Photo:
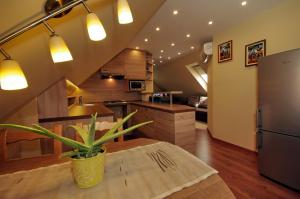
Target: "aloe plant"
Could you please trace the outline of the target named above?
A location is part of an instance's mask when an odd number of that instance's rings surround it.
[[[97,117],[97,113],[94,115],[92,115],[91,121],[88,129],[87,130],[77,126],[69,126],[77,132],[84,142],[79,142],[66,137],[60,136],[46,129],[39,125],[35,124],[31,127],[13,124],[0,124],[0,128],[14,128],[26,131],[35,133],[55,139],[73,148],[73,151],[67,152],[62,155],[64,156],[68,156],[76,158],[88,158],[94,156],[99,153],[102,149],[102,145],[108,141],[118,137],[134,130],[138,128],[147,124],[151,123],[152,121],[142,123],[132,126],[131,127],[118,132],[117,131],[120,127],[134,115],[138,111],[134,111],[136,112],[131,113],[119,122],[112,128],[105,133],[102,137],[95,141],[95,135],[97,132],[95,128],[96,121]]]

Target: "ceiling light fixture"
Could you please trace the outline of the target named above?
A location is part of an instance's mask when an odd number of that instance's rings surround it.
[[[178,14],[178,10],[174,10],[173,13],[173,15],[177,15]]]
[[[147,42],[149,41],[148,38],[145,38],[144,41]]]
[[[136,46],[135,49],[137,49],[137,50],[141,48],[138,46]]]
[[[192,50],[196,48],[193,46],[190,47],[191,51]]]
[[[162,56],[159,56],[160,59],[162,59]]]
[[[127,1],[128,0],[118,0],[117,5],[118,14],[118,18],[119,24],[128,24],[133,22],[133,18],[132,15],[131,10]]]
[[[73,60],[73,58],[67,46],[62,37],[61,37],[55,33],[55,32],[45,20],[43,23],[45,26],[51,33],[49,41],[49,46],[52,59],[54,63],[64,62]]]
[[[170,58],[172,57],[168,57],[168,60],[172,59]]]
[[[20,66],[16,61],[12,60],[10,56],[6,53],[4,49],[0,48],[0,52],[6,58],[1,62],[0,67],[0,85],[1,89],[6,90],[18,90],[23,89],[28,87],[28,84],[25,76]]]
[[[171,43],[171,46],[175,46],[175,43]]]
[[[188,34],[186,36],[187,38],[191,38],[189,37],[192,35]]]
[[[160,31],[160,27],[156,27],[155,31],[156,29],[156,31]]]
[[[92,41],[98,41],[102,40],[106,38],[106,32],[100,20],[96,14],[92,12],[91,11],[88,7],[84,1],[82,3],[87,11],[88,13],[87,18],[86,16],[86,21],[89,37]]]
[[[247,1],[243,1],[241,4],[242,6],[246,6],[247,5]]]
[[[164,50],[160,50],[161,53],[164,53]]]
[[[209,21],[208,24],[211,25],[213,24],[213,21]]]
[[[160,59],[160,63],[163,63],[162,59],[161,61]]]
[[[181,55],[181,52],[178,52],[178,55]]]

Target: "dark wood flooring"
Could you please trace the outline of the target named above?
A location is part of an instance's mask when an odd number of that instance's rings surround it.
[[[259,175],[257,165],[257,157],[256,153],[252,152],[230,144],[211,138],[206,130],[197,129],[196,150],[195,155],[220,172],[219,174],[230,188],[238,199],[300,199],[300,193],[287,188],[268,179]]]

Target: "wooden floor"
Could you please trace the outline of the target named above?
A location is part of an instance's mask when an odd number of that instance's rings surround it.
[[[257,157],[256,153],[248,151],[238,147],[213,139],[209,135],[206,130],[197,129],[197,134],[195,155],[217,170],[218,170],[220,175],[230,188],[238,199],[300,199],[300,193],[291,190],[269,180],[259,175],[257,167]]]

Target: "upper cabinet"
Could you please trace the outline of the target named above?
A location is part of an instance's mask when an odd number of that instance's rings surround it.
[[[145,51],[130,49],[125,49],[111,60],[111,61],[104,65],[101,69],[102,72],[114,74],[120,74],[125,76],[125,79],[134,80],[145,80],[146,78],[146,53]]]
[[[123,52],[126,58],[124,63],[125,71],[125,77],[126,79],[141,80],[145,80],[146,78],[146,53],[143,51],[129,49],[125,49]]]

